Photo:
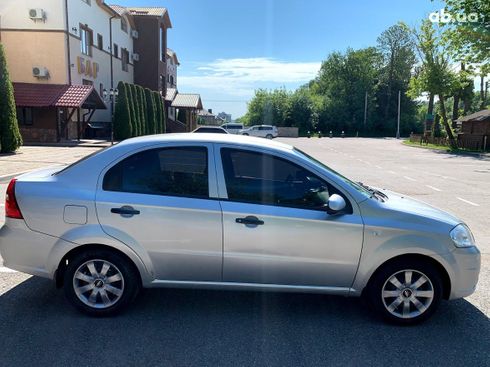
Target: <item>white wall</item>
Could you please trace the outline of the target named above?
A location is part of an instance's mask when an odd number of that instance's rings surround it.
[[[0,0],[0,28],[21,29],[38,29],[61,30],[65,29],[65,23],[64,0]],[[35,21],[29,18],[29,10],[34,8],[39,8],[44,10],[46,16],[44,21],[40,20]]]
[[[84,79],[92,82],[95,88],[99,93],[101,88],[108,90],[111,88],[110,79],[110,54],[112,50],[110,39],[109,21],[111,14],[104,9],[97,5],[96,0],[91,0],[91,6],[81,0],[70,0],[68,9],[69,13],[69,31],[72,36],[80,37],[80,24],[87,25],[93,32],[94,45],[92,48],[92,56],[82,54],[81,49],[80,40],[74,37],[70,37],[70,44],[72,79],[72,84],[83,84]],[[112,31],[113,43],[117,44],[119,49],[118,54],[119,58],[113,57],[113,63],[114,89],[120,81],[133,83],[134,77],[134,68],[132,63],[131,56],[133,49],[133,40],[130,34],[131,27],[128,21],[128,34],[121,29],[121,23],[119,18],[112,18]],[[96,77],[78,73],[77,57],[80,57],[87,61],[98,64],[98,73]],[[110,111],[109,110],[99,110],[94,113],[91,121],[110,121]],[[130,56],[130,63],[126,72],[122,70],[121,52],[123,48],[128,49]],[[101,34],[103,38],[103,50],[97,49],[97,34]]]

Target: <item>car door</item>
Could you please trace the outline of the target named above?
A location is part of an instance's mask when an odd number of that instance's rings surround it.
[[[354,279],[360,256],[363,237],[363,223],[359,213],[342,191],[300,165],[274,154],[222,145],[216,151],[218,166],[218,177],[223,215],[224,245],[223,280],[229,282],[274,284],[283,285],[335,287],[342,291],[347,291]],[[328,215],[324,206],[333,192],[342,195],[348,204],[343,215]]]
[[[222,232],[221,209],[218,201],[209,199],[210,195],[215,196],[217,191],[214,160],[212,153],[212,144],[194,144],[190,145],[171,145],[149,148],[130,154],[104,171],[101,176],[96,196],[97,213],[101,226],[105,232],[130,246],[137,246],[147,252],[151,260],[156,279],[163,280],[194,281],[220,281],[222,264]]]

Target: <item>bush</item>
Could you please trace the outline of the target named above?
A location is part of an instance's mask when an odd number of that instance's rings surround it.
[[[149,134],[148,130],[147,113],[145,93],[143,88],[137,84],[136,88],[137,92],[138,106],[139,106],[140,120],[141,128],[140,135],[144,135]]]
[[[152,91],[146,87],[144,91],[145,94],[146,110],[148,134],[155,134],[159,132],[157,117],[157,112],[155,102]]]
[[[2,43],[0,45],[0,152],[3,153],[13,152],[19,148],[23,143],[21,135],[19,130],[16,112],[16,108],[12,84],[8,73],[7,64]]]
[[[137,112],[137,107],[135,99],[135,90],[134,85],[129,83],[125,83],[127,93],[128,103],[128,107],[129,105],[132,127],[131,136],[135,137],[139,135],[139,115]]]
[[[116,101],[114,115],[114,136],[116,140],[123,140],[132,137],[132,130],[131,113],[129,105],[128,96],[128,88],[126,83],[119,82],[117,89],[118,89],[118,97]]]

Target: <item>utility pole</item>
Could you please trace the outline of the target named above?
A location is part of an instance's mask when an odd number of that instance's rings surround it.
[[[366,128],[367,118],[367,109],[368,97],[368,93],[366,90],[365,94],[365,98],[364,115],[364,128]]]
[[[397,127],[396,138],[399,139],[400,139],[400,114],[401,96],[401,90],[399,90],[398,97],[398,110],[397,123]]]

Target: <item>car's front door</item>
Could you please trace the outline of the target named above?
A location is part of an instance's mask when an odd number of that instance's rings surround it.
[[[222,232],[221,209],[218,201],[209,199],[210,195],[216,196],[216,178],[212,144],[198,144],[190,146],[165,146],[143,150],[124,158],[102,174],[96,197],[97,214],[103,230],[108,234],[131,246],[141,246],[148,254],[151,260],[156,279],[162,280],[193,281],[220,281],[222,266]]]
[[[282,157],[262,152],[221,146],[216,152],[216,160],[223,164],[218,166],[218,182],[226,190],[220,189],[220,195],[227,197],[222,200],[224,241],[223,280],[231,282],[276,284],[281,285],[334,287],[345,291],[351,286],[358,266],[363,236],[363,224],[359,212],[354,210],[351,202],[340,190],[303,167]],[[332,193],[343,195],[347,201],[346,212],[341,215],[328,215],[324,206]]]

